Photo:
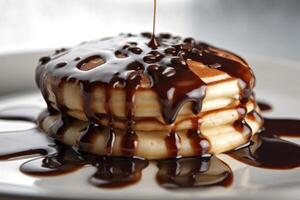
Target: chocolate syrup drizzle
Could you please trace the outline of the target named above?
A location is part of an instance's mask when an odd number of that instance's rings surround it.
[[[73,172],[79,170],[85,166],[92,166],[96,168],[96,173],[87,179],[88,182],[98,187],[105,188],[115,188],[124,187],[138,182],[142,176],[142,171],[150,162],[140,158],[126,157],[97,156],[75,150],[47,137],[37,128],[21,131],[0,132],[0,158],[1,162],[14,159],[21,159],[24,157],[38,157],[28,161],[20,166],[20,171],[26,174],[36,176],[55,176]],[[300,167],[300,145],[281,139],[279,136],[300,137],[300,120],[292,119],[276,119],[264,118],[265,126],[259,133],[252,137],[251,142],[245,147],[229,152],[228,155],[244,163],[257,167],[285,170]],[[229,166],[215,156],[210,157],[201,157],[177,158],[157,161],[158,171],[156,177],[158,184],[167,189],[185,188],[218,185],[227,187],[230,186],[233,180],[233,173]],[[38,114],[36,107],[11,107],[0,112],[1,120],[17,121],[21,120],[35,123]],[[64,124],[55,124],[56,129],[62,128]],[[252,117],[260,117],[255,111]],[[36,113],[35,117],[32,113]],[[29,112],[24,113],[25,110]]]
[[[148,46],[152,48],[153,49],[157,49],[157,48],[159,44],[157,42],[155,35],[156,19],[156,13],[157,11],[156,6],[157,2],[158,1],[154,0],[154,5],[153,12],[154,10],[153,17],[153,27],[152,36],[150,42],[149,41]]]

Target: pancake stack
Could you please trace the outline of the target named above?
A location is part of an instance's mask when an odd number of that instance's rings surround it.
[[[255,78],[253,72],[245,61],[237,55],[191,38],[183,38],[166,34],[160,34],[155,38],[149,33],[143,33],[138,35],[124,34],[114,37],[82,43],[74,48],[57,50],[54,55],[41,58],[36,71],[36,81],[49,108],[39,116],[39,126],[51,137],[60,142],[73,147],[81,151],[99,155],[112,156],[135,156],[150,159],[161,159],[177,157],[198,156],[208,154],[216,154],[234,149],[249,142],[252,135],[258,132],[263,123],[258,106],[253,95],[253,88],[255,84]],[[156,40],[157,46],[149,45],[151,38]]]

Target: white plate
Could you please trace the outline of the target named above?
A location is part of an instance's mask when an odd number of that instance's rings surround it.
[[[232,186],[225,188],[219,186],[202,188],[175,190],[167,190],[159,186],[155,180],[155,175],[157,171],[157,166],[151,165],[143,170],[143,176],[140,182],[134,185],[121,189],[99,189],[87,183],[87,177],[96,170],[92,167],[86,167],[76,172],[65,175],[54,177],[33,177],[22,174],[18,170],[19,165],[26,160],[10,161],[4,161],[0,162],[0,192],[2,197],[23,198],[37,197],[52,198],[91,199],[201,199],[251,199],[255,198],[264,199],[300,199],[300,168],[289,170],[270,170],[257,168],[245,165],[225,155],[218,156],[227,162],[233,170],[234,174],[234,180]],[[274,110],[267,115],[282,117],[296,117],[300,118],[300,108],[299,104],[300,96],[299,88],[300,82],[299,76],[300,72],[300,67],[295,64],[286,62],[255,58],[251,58],[247,61],[252,65],[258,80],[256,91],[257,99],[269,102],[274,106]],[[42,97],[37,93],[26,93],[0,99],[0,109],[10,105],[42,104]],[[14,60],[20,63],[19,57],[11,55],[11,60],[6,57],[6,62],[14,63]],[[8,122],[0,121],[0,127],[12,128],[12,124],[8,125]],[[35,57],[36,54],[27,54],[27,60],[30,60],[30,56]],[[2,71],[0,76],[5,76],[6,72]],[[26,128],[32,126],[27,123]],[[0,56],[0,66],[2,60]]]

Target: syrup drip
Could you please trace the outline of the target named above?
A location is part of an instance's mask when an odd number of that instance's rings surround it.
[[[110,89],[106,88],[105,91],[106,96],[105,107],[106,113],[108,114],[109,120],[108,118],[109,124],[109,135],[108,139],[106,143],[107,155],[111,155],[115,140],[116,136],[115,135],[115,131],[113,126],[113,122],[114,122],[113,116],[111,112],[110,103],[111,96]]]
[[[81,151],[83,151],[87,152],[91,151],[92,147],[91,143],[96,140],[97,132],[103,128],[102,126],[95,125],[90,123],[86,129],[82,131],[79,141],[77,145],[78,145],[78,149]]]
[[[197,117],[193,119],[192,118],[193,128],[189,130],[188,130],[187,134],[190,141],[190,143],[196,155],[203,155],[208,153],[210,147],[210,143],[209,142],[205,137],[201,135],[199,123],[199,118]]]
[[[126,114],[127,130],[125,135],[123,136],[122,141],[122,151],[124,155],[134,156],[135,150],[138,144],[138,137],[132,127],[134,123],[133,117],[133,104],[135,96],[135,92],[139,87],[139,86],[141,78],[137,73],[132,75],[130,78],[130,82],[127,83],[126,88]]]
[[[175,132],[177,131],[172,131],[166,136],[165,140],[166,146],[168,150],[170,156],[173,157],[177,157],[178,155],[178,151],[179,151],[181,146],[180,143],[181,143],[179,135]]]

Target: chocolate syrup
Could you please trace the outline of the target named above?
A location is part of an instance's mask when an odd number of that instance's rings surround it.
[[[154,7],[153,12],[154,10],[153,17],[153,30],[150,42],[148,44],[149,47],[153,49],[157,49],[158,45],[157,41],[155,37],[155,33],[156,21],[156,10],[157,12],[156,5],[157,1],[155,0],[154,1]]]
[[[160,185],[168,189],[189,188],[193,187],[208,186],[216,185],[229,186],[231,185],[233,179],[233,175],[231,170],[229,166],[215,156],[211,157],[193,157],[185,158],[173,159],[158,161],[158,166],[159,170],[156,177],[157,180]]]
[[[272,106],[269,104],[265,102],[259,101],[257,101],[257,103],[259,107],[261,110],[262,111],[266,112],[267,111],[271,111],[272,110]]]
[[[246,147],[227,153],[232,157],[240,161],[250,165],[259,167],[275,169],[289,169],[293,168],[300,167],[300,145],[282,139],[278,136],[300,137],[300,120],[292,119],[276,119],[264,118],[264,128],[258,133],[252,137],[250,144]]]
[[[278,119],[264,118],[264,126],[267,134],[270,135],[282,136],[295,137],[299,137],[300,135],[300,120],[296,119]]]
[[[202,135],[200,131],[199,121],[198,117],[194,117],[196,118],[192,119],[193,127],[192,129],[188,130],[187,135],[190,141],[191,146],[196,155],[203,155],[208,153],[209,152],[210,144],[208,140],[203,136]]]
[[[169,132],[165,139],[165,143],[168,150],[169,155],[172,157],[176,157],[178,156],[178,152],[181,146],[181,143],[179,135],[175,132],[177,131],[172,131],[170,132]]]

